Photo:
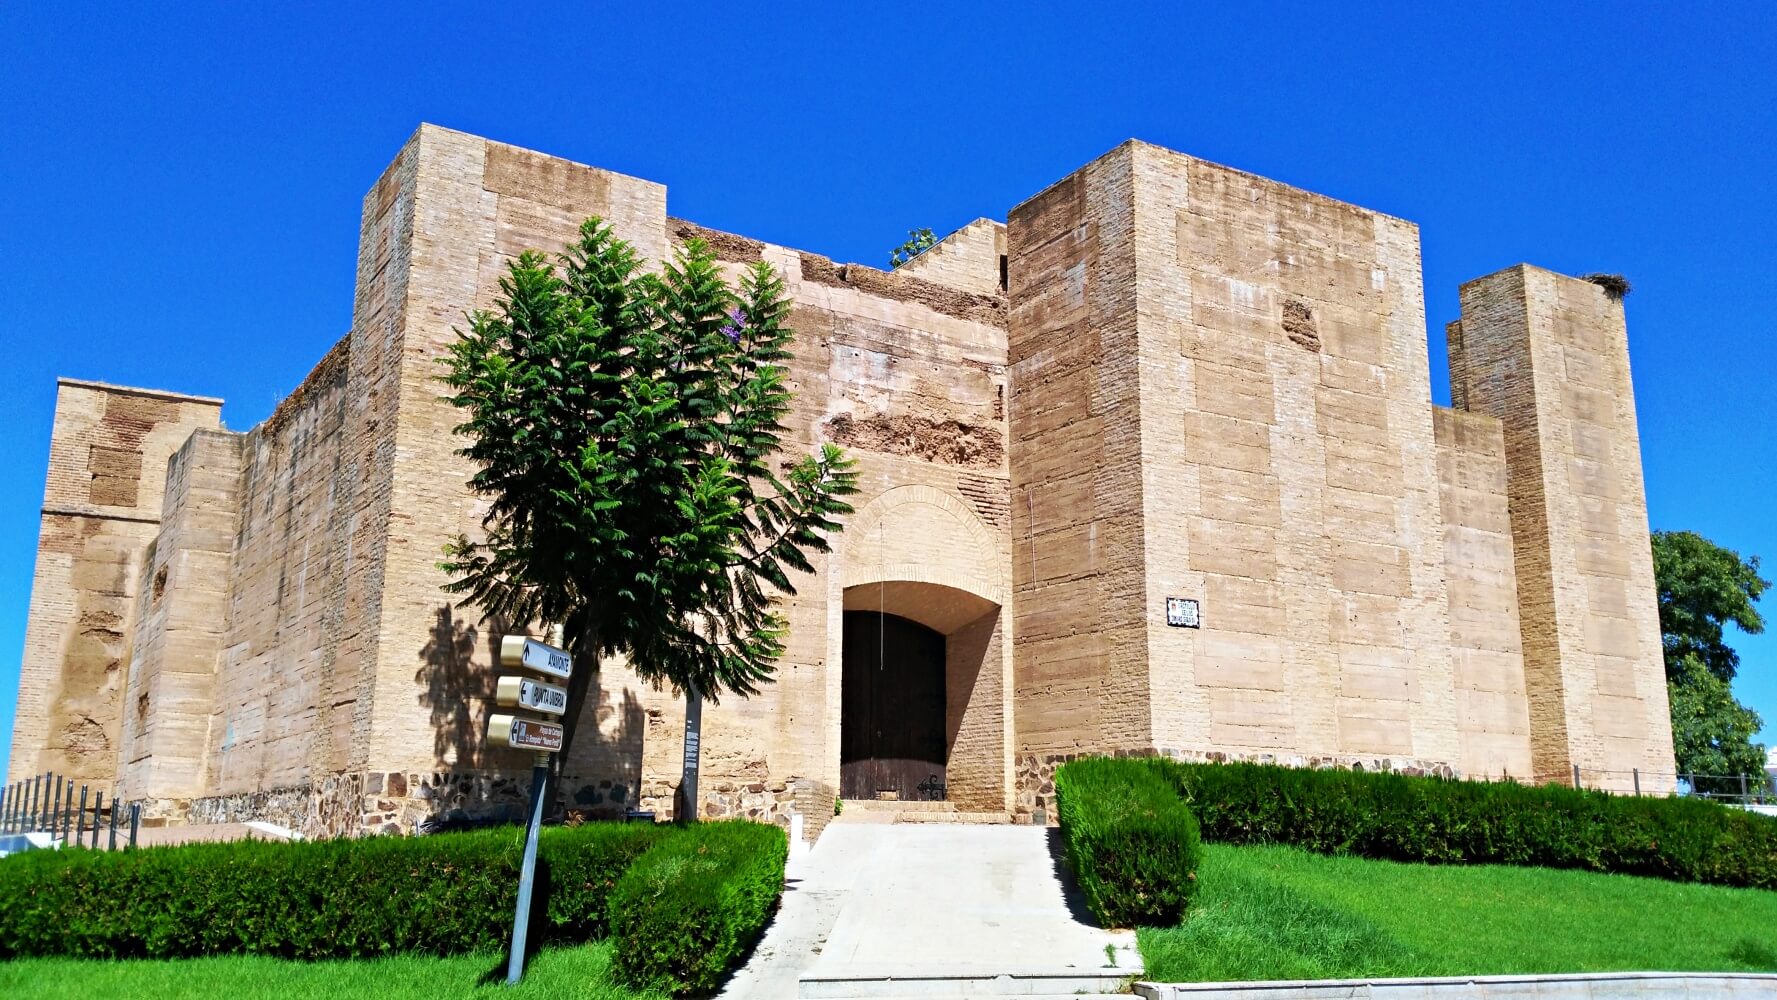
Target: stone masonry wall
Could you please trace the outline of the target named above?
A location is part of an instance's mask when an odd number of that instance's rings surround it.
[[[211,717],[219,654],[228,623],[231,568],[241,511],[242,451],[246,436],[223,431],[195,430],[169,463],[161,529],[144,556],[137,592],[135,639],[124,701],[118,795],[124,798],[198,795],[204,792]]]
[[[481,730],[492,698],[492,647],[505,626],[452,606],[436,563],[443,538],[477,530],[483,507],[462,486],[469,473],[449,430],[460,418],[436,396],[436,362],[467,308],[491,306],[503,266],[524,249],[558,250],[587,215],[603,216],[651,262],[671,252],[663,187],[429,126],[414,139],[412,243],[399,342],[398,457],[392,475],[373,745],[368,757],[390,769],[520,769],[529,758],[483,748]],[[836,440],[857,452],[864,488],[860,503],[896,486],[919,482],[945,491],[963,509],[1005,531],[1003,341],[998,300],[671,221],[671,242],[703,237],[735,271],[754,260],[767,259],[783,274],[796,307],[793,384],[799,390],[786,437],[793,452],[813,450],[823,440]],[[754,700],[728,699],[705,710],[703,789],[718,810],[747,810],[746,796],[777,795],[793,775],[837,786],[836,759],[827,742],[808,736],[837,729],[837,691],[826,668],[839,637],[827,626],[841,602],[831,555],[784,605],[793,627],[778,681]],[[620,662],[602,664],[576,751],[564,766],[571,779],[603,798],[617,786],[655,788],[677,782],[683,700],[642,683]]]
[[[1493,417],[1439,407],[1434,410],[1449,608],[1450,638],[1461,746],[1458,764],[1465,777],[1530,779],[1533,775],[1518,603],[1507,489],[1507,468],[1502,424]]]
[[[1642,791],[1665,792],[1676,784],[1637,429],[1622,307],[1589,282],[1522,265],[1464,284],[1460,325],[1456,326],[1467,407],[1500,418],[1503,426],[1534,767],[1540,780],[1569,781],[1576,765],[1585,784],[1628,791],[1638,769]]]
[[[350,703],[337,671],[340,634],[345,625],[351,497],[362,488],[353,474],[362,429],[348,422],[351,337],[337,343],[297,388],[242,444],[241,502],[228,588],[227,614],[214,695],[209,705],[206,795],[234,795],[321,781],[350,757]]]
[[[1008,218],[1011,518],[1016,544],[1012,558],[1015,746],[1018,754],[1133,749],[1152,744],[1145,622],[1148,600],[1142,526],[1140,377],[1137,339],[1133,147],[1126,143],[1012,210]]]
[[[1410,223],[1155,146],[1133,146],[1141,368],[1143,520],[1148,580],[1145,614],[1156,745],[1200,751],[1403,757],[1452,765],[1458,753],[1417,229]],[[1202,629],[1168,628],[1162,615],[1168,595],[1201,600]]]
[[[1004,294],[1009,267],[1005,225],[988,219],[976,219],[896,269],[894,273],[920,278],[981,295],[999,296]]]
[[[116,777],[121,711],[134,622],[136,590],[144,551],[158,530],[168,460],[194,430],[218,427],[221,400],[63,379],[59,383],[8,776],[10,782],[49,770],[83,781],[104,785]]]

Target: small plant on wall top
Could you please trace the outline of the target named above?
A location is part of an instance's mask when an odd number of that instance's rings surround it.
[[[938,242],[932,230],[928,228],[908,230],[909,239],[892,251],[890,261],[891,269],[901,266],[933,246]]]

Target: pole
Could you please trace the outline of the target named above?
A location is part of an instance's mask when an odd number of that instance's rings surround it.
[[[80,792],[79,808],[76,814],[74,843],[77,847],[84,837],[85,829],[84,823],[88,797],[88,786],[82,784]]]
[[[1579,767],[1576,763],[1573,767],[1573,788],[1578,789],[1582,788],[1581,779],[1581,772]]]
[[[72,829],[74,806],[74,787],[71,777],[67,784],[65,807],[62,814],[62,840],[66,843],[69,839],[69,835]]]
[[[108,849],[113,851],[117,850],[117,824],[119,803],[114,796],[111,810],[108,816],[109,835],[108,844]]]
[[[543,820],[550,763],[550,754],[538,753],[533,768],[531,799],[531,815],[527,827],[506,983],[515,986],[523,976],[528,925],[534,882],[534,874],[538,845],[539,830]]]
[[[694,684],[687,687],[686,702],[686,716],[682,776],[674,811],[675,822],[694,822],[697,818],[699,801],[698,780],[701,734],[701,693]]]
[[[102,790],[95,792],[95,800],[93,812],[94,816],[91,833],[90,849],[97,850],[99,841],[100,823],[100,817],[102,812],[104,795]]]
[[[1748,789],[1747,776],[1744,774],[1739,775],[1740,795],[1742,804],[1745,804],[1749,798]]]
[[[1634,793],[1638,798],[1641,794],[1638,768],[1632,768],[1632,777],[1634,789]]]
[[[53,835],[60,822],[60,815],[62,780],[61,776],[55,776],[53,782],[53,792],[47,804],[45,830]]]
[[[130,807],[129,832],[129,839],[128,846],[132,849],[136,848],[139,823],[140,803],[132,803]]]

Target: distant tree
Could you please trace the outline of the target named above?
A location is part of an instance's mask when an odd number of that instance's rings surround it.
[[[569,745],[599,659],[621,653],[641,678],[716,701],[725,692],[748,696],[769,679],[784,648],[785,620],[772,603],[775,595],[795,593],[789,572],[811,570],[808,553],[826,551],[857,480],[851,461],[833,444],[796,461],[782,457],[781,424],[792,399],[784,378],[792,335],[784,285],[768,263],[758,263],[731,289],[706,244],[692,239],[656,274],[645,273],[637,253],[595,217],[555,262],[532,250],[508,266],[494,310],[474,312],[445,360],[449,399],[463,414],[464,455],[475,464],[469,488],[489,502],[481,539],[459,538],[445,550],[451,590],[489,615],[515,624],[561,622],[576,662],[563,721]]]
[[[1725,642],[1725,627],[1730,623],[1749,635],[1763,632],[1764,622],[1755,605],[1770,583],[1759,576],[1758,556],[1742,558],[1738,553],[1715,544],[1692,531],[1653,532],[1652,541],[1658,603],[1677,761],[1680,772],[1724,775],[1763,774],[1764,748],[1752,740],[1763,724],[1756,713],[1733,698],[1730,685],[1739,668],[1739,655]]]
[[[908,230],[909,239],[891,252],[890,269],[898,267],[914,258],[939,242],[930,228]]]

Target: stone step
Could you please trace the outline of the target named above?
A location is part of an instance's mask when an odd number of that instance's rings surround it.
[[[891,800],[869,799],[842,799],[842,814],[855,811],[864,812],[934,812],[955,811],[954,803],[942,800]]]
[[[950,812],[921,811],[900,813],[897,821],[903,823],[997,824],[1006,824],[1012,822],[1011,814],[1003,812]]]

